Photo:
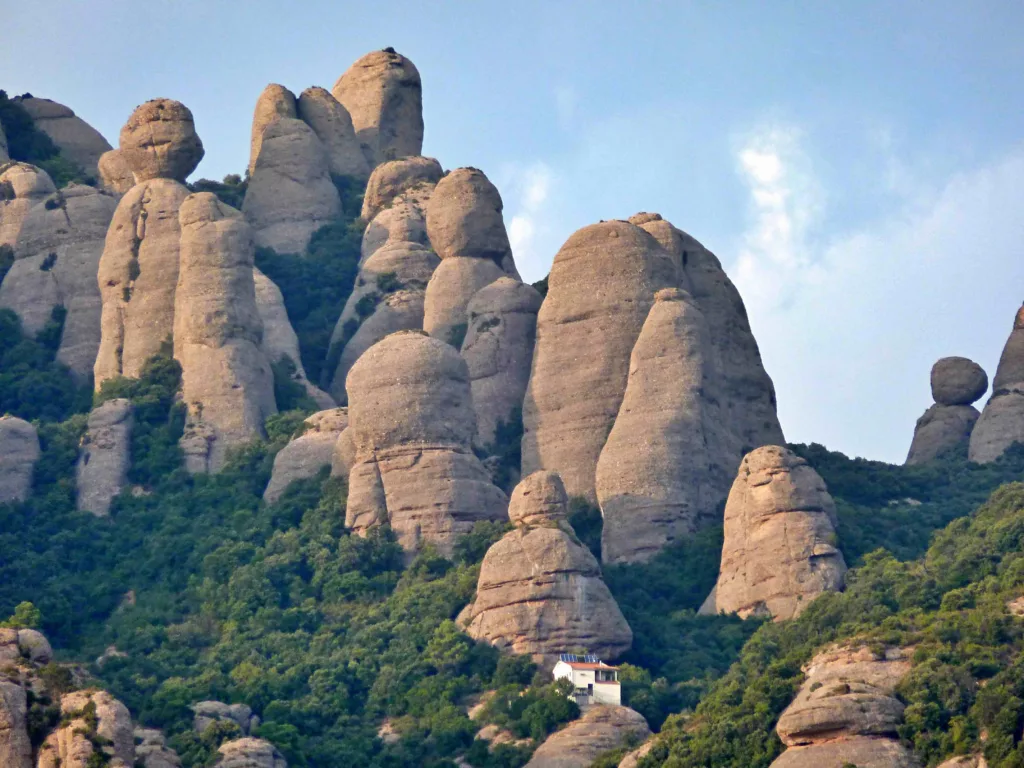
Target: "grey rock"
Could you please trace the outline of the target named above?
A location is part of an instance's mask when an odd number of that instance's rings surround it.
[[[34,206],[56,192],[56,188],[46,171],[25,163],[15,162],[0,165],[0,246],[8,245],[14,248],[16,244],[25,220]]]
[[[369,223],[364,231],[362,240],[360,266],[383,246],[399,242],[412,242],[430,248],[430,243],[426,229],[425,216],[420,205],[414,200],[401,195],[391,206],[380,211]]]
[[[116,195],[122,195],[128,192],[135,184],[134,176],[123,154],[119,149],[111,149],[99,157],[98,168],[99,177],[105,189]]]
[[[651,737],[651,731],[642,715],[628,707],[618,706],[595,706],[586,711],[582,717],[549,736],[534,753],[526,768],[588,768],[601,754],[621,747],[631,739],[642,740]]]
[[[120,151],[125,162],[132,171],[137,184],[151,179],[164,178],[183,182],[196,168],[204,155],[204,148],[195,128],[192,112],[184,105],[171,99],[160,98],[151,100],[136,108],[120,132]]]
[[[418,156],[412,156],[386,162],[376,167],[371,174],[364,195],[361,217],[364,221],[372,221],[381,211],[404,200],[410,200],[421,207],[425,205],[437,183],[441,180],[443,172],[439,162],[433,158]]]
[[[106,401],[90,413],[87,430],[82,439],[76,473],[77,481],[77,508],[100,517],[108,516],[112,499],[121,492],[127,483],[127,474],[130,467],[131,437],[134,421],[134,410],[130,400],[119,398]]]
[[[251,708],[244,704],[228,704],[217,701],[202,701],[190,706],[194,714],[193,727],[196,733],[201,735],[210,727],[218,722],[229,722],[237,725],[243,734],[248,735],[253,727],[255,718]]]
[[[364,181],[369,177],[371,169],[356,136],[351,117],[347,110],[328,90],[317,87],[311,87],[303,91],[298,100],[298,116],[312,128],[326,148],[331,172],[335,176],[350,177]]]
[[[1014,443],[1024,442],[1024,306],[1016,314],[1012,332],[1003,349],[992,385],[992,394],[971,434],[968,457],[973,462],[986,463],[996,460]]]
[[[134,731],[136,762],[141,762],[141,768],[180,768],[181,762],[176,752],[167,746],[165,737],[159,730],[142,728],[136,728]]]
[[[304,431],[279,451],[275,458],[271,478],[263,495],[264,502],[273,503],[277,501],[290,484],[297,480],[313,477],[324,467],[332,465],[335,447],[341,434],[348,425],[347,408],[335,408],[313,414],[304,421]]]
[[[290,90],[279,84],[268,84],[261,93],[256,102],[251,130],[250,151],[248,170],[250,177],[255,173],[256,162],[261,149],[265,129],[272,123],[281,118],[289,118],[294,119],[298,118],[296,97]]]
[[[986,372],[976,363],[964,357],[945,357],[937,361],[933,366],[931,372],[931,392],[936,403],[949,406],[970,405],[982,397],[989,386]]]
[[[53,658],[52,648],[46,637],[39,631],[32,629],[19,629],[17,633],[17,639],[20,655],[29,659],[33,664],[48,664]]]
[[[221,745],[218,751],[220,755],[213,768],[287,768],[287,762],[278,750],[270,743],[262,739],[250,738],[245,738],[227,742]]]
[[[968,447],[971,434],[980,414],[972,405],[947,405],[933,404],[917,421],[912,443],[905,464],[910,465],[922,464],[933,460],[949,452]]]
[[[434,272],[427,286],[425,295],[423,329],[433,337],[460,346],[468,329],[468,304],[479,291],[505,275],[502,269],[491,260],[466,257],[451,257],[443,260]]]
[[[4,164],[10,161],[8,149],[8,143],[2,123],[0,123],[0,164]]]
[[[0,504],[26,500],[31,492],[34,466],[40,455],[40,446],[35,427],[28,422],[16,417],[5,415],[0,417]]]
[[[25,689],[15,683],[0,679],[0,764],[6,768],[32,768],[32,747],[27,728],[27,695]]]

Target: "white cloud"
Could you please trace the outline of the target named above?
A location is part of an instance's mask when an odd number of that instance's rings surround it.
[[[525,167],[508,168],[501,176],[503,196],[507,213],[506,217],[510,243],[519,270],[525,281],[536,281],[548,273],[554,253],[546,253],[544,246],[551,227],[545,214],[555,177],[551,168],[543,162],[537,162]]]

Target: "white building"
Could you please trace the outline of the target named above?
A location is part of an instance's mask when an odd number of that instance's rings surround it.
[[[621,705],[621,690],[618,678],[618,668],[604,663],[595,656],[578,656],[571,654],[561,654],[553,670],[554,679],[568,679],[573,683],[574,689],[572,696],[581,707],[594,704],[613,705]]]

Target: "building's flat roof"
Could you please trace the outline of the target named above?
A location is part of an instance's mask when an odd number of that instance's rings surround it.
[[[570,662],[562,662],[574,669],[611,670],[616,670],[619,668],[602,663]]]

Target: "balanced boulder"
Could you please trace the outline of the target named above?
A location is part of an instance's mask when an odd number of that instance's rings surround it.
[[[704,357],[710,344],[703,314],[689,295],[676,287],[659,291],[631,354],[626,390],[613,427],[600,454],[596,472],[596,490],[604,521],[602,532],[602,560],[607,563],[632,562],[648,559],[665,547],[692,534],[713,517],[716,501],[709,485],[708,455],[704,430]]]
[[[294,119],[298,117],[296,97],[290,90],[279,84],[269,84],[261,93],[256,102],[251,130],[250,151],[248,170],[250,177],[254,174],[257,159],[261,149],[264,131],[272,123],[281,118],[290,118]]]
[[[536,662],[550,669],[566,648],[580,648],[612,660],[630,648],[633,634],[602,578],[600,566],[593,554],[579,541],[568,521],[568,504],[565,489],[558,475],[552,472],[536,472],[523,479],[513,492],[507,513],[516,528],[490,547],[482,563],[475,598],[459,615],[458,622],[470,636],[512,653],[530,655]]]
[[[410,200],[421,207],[425,205],[442,176],[443,172],[439,162],[433,158],[418,156],[412,156],[386,162],[376,167],[370,177],[365,191],[361,213],[361,218],[368,222],[375,218],[381,211],[403,200]]]
[[[588,768],[604,753],[647,739],[652,733],[644,717],[636,711],[624,706],[596,706],[590,708],[578,719],[548,737],[535,751],[525,768]]]
[[[341,76],[332,89],[332,93],[350,114],[355,131],[371,168],[392,159],[421,154],[423,140],[422,87],[419,73],[411,61],[390,48],[367,54],[358,60]]]
[[[941,358],[931,369],[931,390],[935,402],[917,421],[911,446],[905,464],[910,465],[926,463],[952,451],[967,451],[971,434],[980,414],[971,404],[981,397],[988,388],[987,376],[981,367],[968,359],[960,357]]]
[[[505,275],[504,271],[491,260],[467,257],[453,257],[442,260],[432,275],[425,292],[423,329],[432,336],[460,347],[468,328],[468,306],[473,297],[482,289]]]
[[[34,466],[40,455],[40,445],[35,426],[24,420],[13,416],[5,415],[0,417],[0,503],[23,501],[28,498],[32,487]]]
[[[113,149],[101,155],[98,164],[99,177],[105,189],[114,194],[122,195],[128,192],[135,184],[134,176],[122,152],[118,149]]]
[[[291,440],[275,457],[271,478],[263,496],[264,502],[275,503],[292,482],[316,476],[321,469],[332,465],[335,447],[342,432],[348,425],[347,408],[337,408],[313,414],[304,420],[302,433]]]
[[[966,358],[960,357],[946,357],[936,361],[931,370],[931,390],[935,403],[948,406],[971,405],[984,395],[988,387],[988,377],[980,365]]]
[[[364,181],[369,177],[371,169],[363,153],[355,132],[350,114],[330,92],[321,87],[311,87],[303,91],[297,102],[298,117],[309,125],[326,148],[331,174],[335,176],[348,177]]]
[[[570,495],[596,500],[595,477],[599,456],[619,410],[627,383],[631,352],[658,290],[676,286],[679,277],[674,262],[651,235],[634,225],[621,221],[609,221],[585,227],[573,234],[557,253],[548,280],[548,293],[538,315],[537,336],[530,381],[523,407],[522,471],[525,475],[544,468],[559,472]]]
[[[131,454],[131,436],[134,420],[134,410],[130,401],[122,397],[103,402],[90,413],[86,432],[82,439],[76,473],[77,485],[77,508],[101,517],[108,515],[112,500],[126,486]]]
[[[443,554],[451,554],[456,538],[469,531],[477,521],[504,519],[508,498],[493,482],[470,446],[476,428],[467,365],[455,349],[418,331],[404,331],[390,335],[367,350],[352,367],[347,378],[350,432],[355,450],[355,461],[350,473],[346,526],[361,534],[378,525],[389,522],[406,552],[414,552],[424,543],[433,543]]]
[[[796,617],[817,597],[824,592],[842,590],[845,581],[846,565],[842,554],[836,547],[836,516],[835,505],[820,475],[801,458],[785,447],[764,446],[749,453],[742,462],[726,503],[722,559],[717,585],[701,609],[701,614],[738,613],[741,617],[766,616],[779,621]]]
[[[162,345],[171,340],[174,328],[175,291],[179,275],[179,254],[181,235],[178,211],[190,192],[182,183],[169,179],[154,179],[134,186],[119,202],[108,231],[98,269],[98,278],[102,304],[100,344],[94,367],[95,384],[97,391],[105,380],[119,376],[138,378],[146,361],[161,351]]]
[[[1003,349],[992,385],[992,394],[971,433],[968,457],[971,462],[985,463],[997,460],[1013,443],[1024,442],[1024,305],[1017,312],[1010,336]]]
[[[256,304],[253,271],[254,249],[251,231],[241,214],[218,200],[211,192],[191,194],[181,205],[181,264],[175,298],[174,353],[182,368],[182,394],[188,410],[186,429],[181,441],[189,472],[217,472],[224,464],[228,449],[264,434],[264,421],[276,412],[273,376],[268,360],[260,348],[263,327]]]
[[[468,329],[460,350],[469,368],[473,401],[477,419],[477,444],[491,447],[500,424],[510,426],[521,418],[521,407],[528,383],[536,334],[537,315],[543,299],[534,288],[505,275],[478,291],[469,302],[467,309]]]
[[[279,253],[303,253],[313,233],[322,226],[336,220],[342,213],[340,196],[331,179],[327,152],[323,144],[311,128],[299,119],[279,118],[265,129],[259,155],[247,191],[242,210],[253,229],[256,245],[273,249]]]
[[[14,248],[26,219],[35,205],[43,201],[56,192],[56,188],[48,174],[44,170],[25,163],[16,162],[0,165],[0,247],[7,246]]]
[[[149,101],[138,107],[131,115],[120,133],[120,150],[124,160],[133,173],[137,184],[151,179],[162,178],[183,182],[195,169],[204,156],[204,148],[196,131],[191,111],[184,105],[174,100],[162,98]]]
[[[81,168],[86,174],[94,177],[98,175],[97,165],[102,154],[112,148],[104,137],[94,128],[75,114],[70,108],[51,100],[28,96],[14,99],[31,117],[35,126],[49,137],[59,149],[62,156]]]

